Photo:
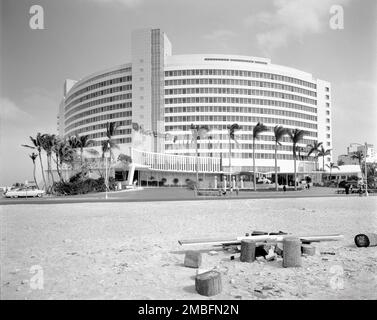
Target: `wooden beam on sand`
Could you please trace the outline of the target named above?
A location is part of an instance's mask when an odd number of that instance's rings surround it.
[[[284,238],[291,235],[258,235],[254,236],[246,236],[234,238],[214,238],[196,239],[178,240],[179,245],[210,245],[214,246],[219,245],[240,245],[242,240],[252,240],[256,242],[269,243],[283,242]],[[299,239],[304,243],[318,242],[327,241],[335,241],[342,240],[344,237],[340,234],[328,234],[326,235],[308,235],[298,236]]]

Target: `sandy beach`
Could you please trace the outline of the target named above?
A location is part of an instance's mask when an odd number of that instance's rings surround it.
[[[1,299],[377,299],[377,247],[357,248],[352,240],[357,233],[377,232],[377,197],[338,198],[258,199],[185,201],[116,203],[97,203],[29,205],[14,205],[0,206],[1,226]],[[316,255],[303,258],[303,266],[299,268],[282,268],[281,260],[244,263],[239,262],[239,254],[235,254],[235,260],[230,260],[231,253],[220,251],[215,255],[208,254],[208,250],[203,250],[203,268],[215,268],[222,273],[223,290],[219,295],[209,298],[197,294],[194,287],[196,269],[183,267],[185,247],[178,245],[178,239],[212,237],[230,237],[241,236],[253,230],[282,231],[298,234],[315,234],[340,233],[344,235],[343,241],[316,243]],[[32,284],[36,270],[42,270],[43,288],[35,288]],[[320,254],[326,252],[334,254]]]

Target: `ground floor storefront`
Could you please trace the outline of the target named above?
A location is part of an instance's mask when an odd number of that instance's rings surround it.
[[[151,187],[183,187],[187,186],[192,182],[196,182],[199,188],[203,188],[214,189],[228,187],[226,188],[249,189],[254,189],[254,176],[253,172],[198,172],[186,172],[172,171],[156,170],[135,165],[131,165],[128,169],[120,169],[114,170],[114,175],[115,179],[121,186],[121,188],[126,188],[130,186]],[[296,181],[297,185],[304,184],[320,184],[322,180],[322,172],[301,172],[296,174]],[[264,173],[256,172],[256,179],[257,187],[267,186],[275,184],[275,173]],[[294,186],[295,177],[293,172],[279,173],[277,175],[278,185]]]

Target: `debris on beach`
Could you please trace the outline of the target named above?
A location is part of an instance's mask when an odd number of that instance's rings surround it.
[[[335,252],[328,252],[324,251],[326,252],[320,252],[321,255],[335,255]]]
[[[198,275],[209,272],[213,270],[214,270],[214,268],[210,269],[198,268],[196,271],[196,275]]]
[[[377,234],[375,233],[366,233],[364,234],[359,234],[355,236],[354,240],[357,247],[368,247],[377,246]]]
[[[223,254],[235,253],[240,255],[231,254],[228,259],[235,261],[246,262],[242,268],[238,263],[231,265],[239,271],[235,273],[230,272],[229,267],[223,267],[230,260],[224,259],[219,262],[222,267],[207,268],[208,264],[204,267],[201,267],[202,261],[202,251],[198,251],[190,250],[185,252],[184,266],[192,268],[197,268],[195,278],[195,287],[197,292],[202,295],[209,296],[215,295],[221,292],[222,288],[221,281],[221,275],[233,277],[227,279],[227,283],[235,289],[239,289],[237,283],[248,283],[253,287],[248,277],[247,264],[253,264],[253,282],[255,279],[270,280],[265,283],[265,281],[259,282],[257,287],[251,288],[246,295],[250,294],[260,299],[265,299],[272,296],[281,295],[282,288],[276,288],[274,281],[283,277],[283,281],[288,282],[292,280],[290,276],[285,272],[268,272],[265,276],[264,268],[271,264],[275,263],[283,269],[288,268],[302,268],[302,257],[307,258],[309,262],[317,266],[319,262],[308,258],[316,255],[316,247],[311,244],[312,242],[333,241],[343,239],[343,236],[339,234],[334,234],[310,236],[293,236],[281,231],[277,233],[265,233],[259,231],[243,237],[239,237],[235,239],[217,239],[179,240],[180,245],[211,245],[215,247],[222,246]],[[213,263],[213,259],[221,253],[217,250],[209,250],[203,259],[207,259]],[[243,295],[237,292],[231,295],[242,299]],[[336,255],[332,252],[321,251],[321,254],[325,254]],[[301,295],[295,291],[290,294],[296,296]],[[324,262],[330,260],[327,258],[319,258]]]
[[[195,278],[195,288],[197,292],[201,295],[208,296],[213,296],[219,294],[222,290],[222,286],[221,273],[213,270],[210,271],[202,274],[197,275]]]
[[[315,247],[311,245],[303,244],[302,246],[301,244],[301,248],[302,254],[304,254],[310,256],[311,256],[315,255],[316,249]]]
[[[200,252],[196,251],[187,251],[185,255],[184,261],[184,265],[187,267],[194,268],[199,268],[202,262],[202,256]]]

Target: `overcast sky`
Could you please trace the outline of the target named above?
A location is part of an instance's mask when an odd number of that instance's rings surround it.
[[[377,147],[377,86],[377,58],[377,1],[373,0],[225,0],[32,0],[1,0],[1,86],[0,99],[1,115],[0,129],[1,157],[0,186],[19,181],[32,180],[32,163],[27,154],[31,152],[19,145],[28,142],[28,136],[41,132],[56,133],[57,109],[62,96],[63,81],[67,78],[78,79],[101,69],[130,61],[130,30],[141,27],[159,28],[166,32],[173,45],[173,54],[206,53],[229,53],[271,58],[272,62],[300,69],[312,73],[315,77],[332,82],[334,155],[343,154],[349,142],[372,143]],[[45,21],[45,30],[32,30],[29,26],[29,9],[34,3],[44,7]],[[329,26],[330,8],[334,3],[344,7],[344,30],[332,30]]]

